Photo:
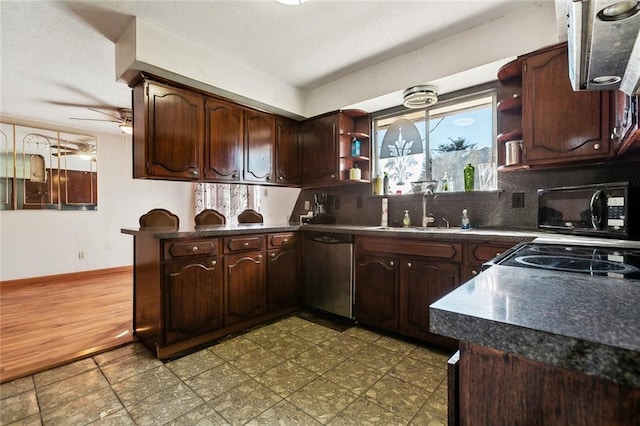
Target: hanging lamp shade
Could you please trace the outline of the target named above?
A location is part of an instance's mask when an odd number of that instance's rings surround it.
[[[438,99],[437,92],[439,87],[432,85],[418,85],[406,89],[403,94],[403,105],[410,109],[418,109],[427,107],[436,103]]]

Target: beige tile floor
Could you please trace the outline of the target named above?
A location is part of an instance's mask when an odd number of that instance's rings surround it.
[[[156,359],[138,343],[133,344],[1,385],[0,425],[228,425],[434,425],[447,424],[446,364],[449,354],[386,336],[358,327],[329,327],[294,315],[276,322],[255,328],[202,350],[165,363]]]

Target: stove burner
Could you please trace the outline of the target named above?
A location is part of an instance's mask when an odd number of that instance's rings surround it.
[[[606,260],[557,255],[525,255],[515,257],[515,261],[526,266],[544,269],[571,272],[576,272],[596,274],[604,274],[608,273],[625,274],[633,273],[639,271],[636,267],[622,263]]]

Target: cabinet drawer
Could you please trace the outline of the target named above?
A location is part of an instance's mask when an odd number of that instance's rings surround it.
[[[494,258],[517,243],[507,243],[503,244],[493,243],[467,243],[465,245],[464,260],[465,264],[472,264],[483,263]]]
[[[284,233],[282,234],[272,234],[268,235],[268,247],[273,248],[290,247],[295,245],[297,240],[295,233]]]
[[[376,238],[363,238],[357,240],[357,250],[361,251],[381,253],[390,253],[402,255],[409,255],[432,258],[445,259],[458,262],[462,260],[462,245],[458,243],[417,241],[415,240],[403,240]]]
[[[174,242],[164,243],[164,258],[166,259],[189,256],[213,255],[217,254],[217,240],[213,239],[206,240],[198,240]]]
[[[254,236],[232,237],[228,237],[224,239],[224,252],[227,253],[255,250],[261,250],[264,246],[264,237],[261,235],[252,235]]]

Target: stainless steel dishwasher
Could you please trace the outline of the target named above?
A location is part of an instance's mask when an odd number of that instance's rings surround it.
[[[347,318],[353,319],[353,242],[352,235],[319,233],[306,234],[304,241],[305,274],[304,291],[304,305]]]

